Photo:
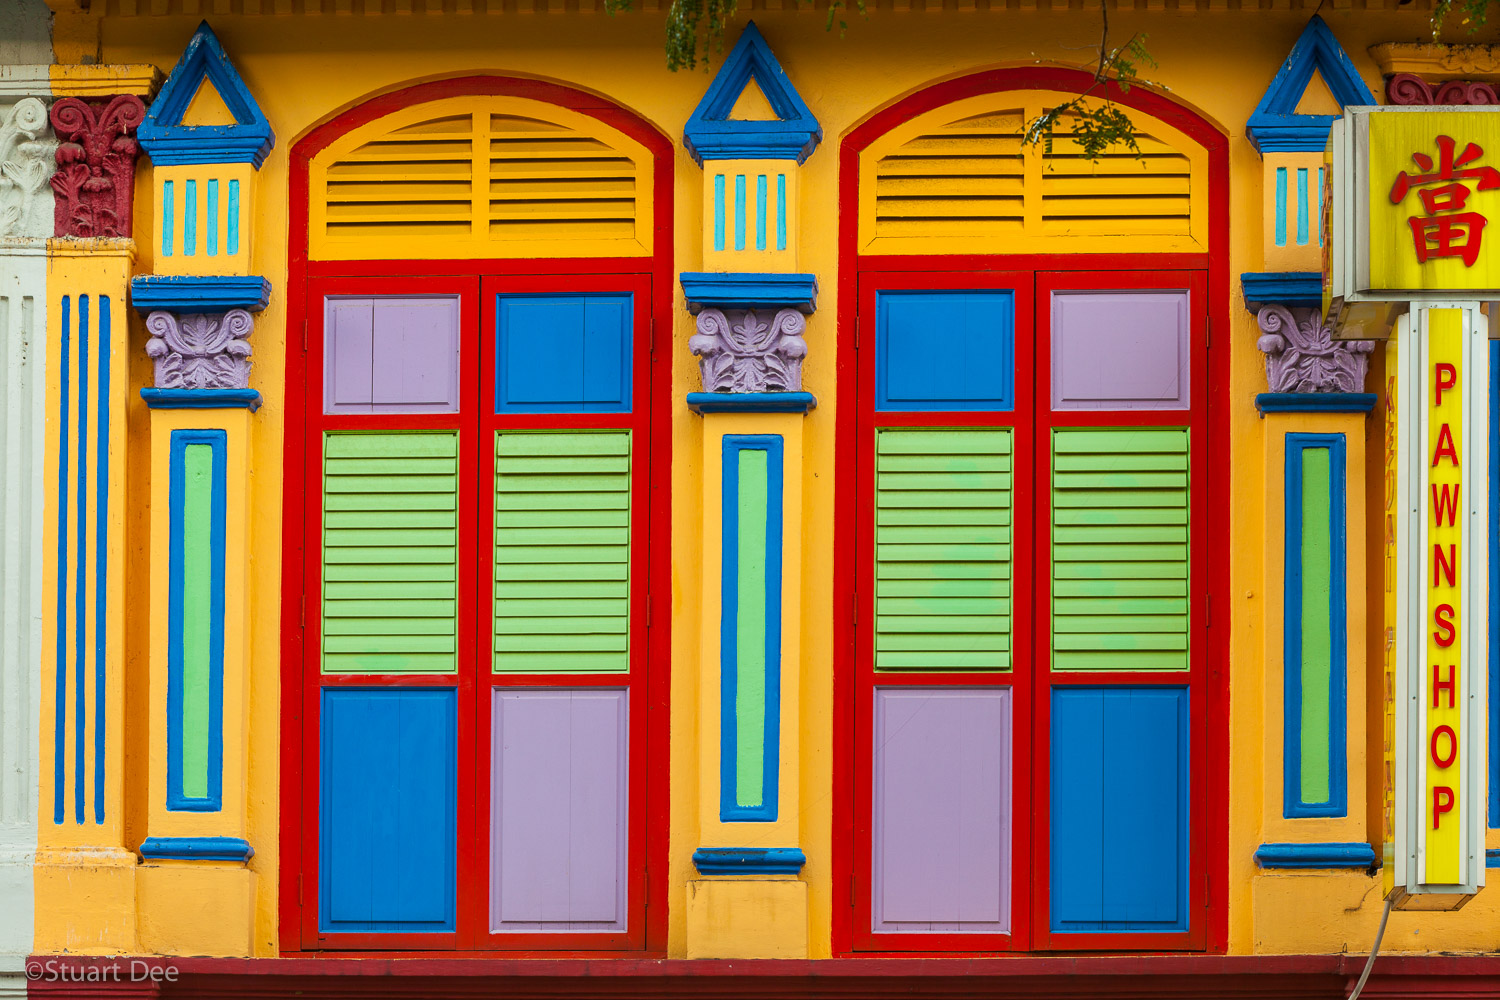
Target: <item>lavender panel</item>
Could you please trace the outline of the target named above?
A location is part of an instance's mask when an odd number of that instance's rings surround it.
[[[627,733],[627,692],[613,689],[510,689],[498,689],[493,694],[491,894],[491,927],[494,932],[539,931],[619,931],[626,927]]]
[[[914,688],[904,687],[875,690],[872,907],[873,930],[890,932],[1005,933],[1010,930],[1011,864],[1011,692],[1009,688]]]
[[[1187,409],[1189,404],[1190,325],[1187,291],[1083,291],[1052,293],[1052,405],[1054,409]]]
[[[325,382],[325,410],[330,413],[451,412],[458,410],[459,302],[458,296],[328,298],[327,302]]]

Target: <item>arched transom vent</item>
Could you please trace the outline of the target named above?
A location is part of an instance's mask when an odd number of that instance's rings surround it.
[[[364,259],[647,256],[652,251],[652,156],[646,148],[594,118],[549,104],[516,97],[483,96],[444,99],[404,109],[349,132],[318,153],[310,165],[309,253],[312,259]]]
[[[1140,112],[1132,112],[1141,156],[1114,146],[1096,163],[1085,159],[1067,121],[1059,124],[1051,154],[1021,146],[1025,123],[1075,95],[1037,91],[1010,91],[957,101],[910,120],[875,140],[860,155],[860,245],[862,253],[1177,252],[1207,250],[1207,153],[1187,135]]]

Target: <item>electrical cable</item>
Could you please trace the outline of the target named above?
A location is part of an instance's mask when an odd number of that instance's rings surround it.
[[[1347,1000],[1358,1000],[1370,974],[1379,951],[1386,928],[1388,919],[1392,909],[1392,899],[1387,897],[1372,949],[1359,979]]]

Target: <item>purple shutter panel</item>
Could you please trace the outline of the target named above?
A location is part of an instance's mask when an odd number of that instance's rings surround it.
[[[492,845],[491,927],[494,932],[551,930],[616,931],[626,927],[627,692],[613,689],[510,689],[497,689],[493,696]]]
[[[1010,688],[915,688],[902,686],[875,690],[872,913],[874,931],[1004,933],[1010,929],[1011,863],[1011,758],[1012,705]]]
[[[1185,291],[1104,291],[1054,292],[1052,299],[1052,404],[1054,409],[1186,409],[1189,405],[1189,361],[1190,343],[1189,294]]]
[[[453,412],[459,408],[459,296],[382,296],[359,298],[327,298],[326,305],[325,411],[330,413]]]

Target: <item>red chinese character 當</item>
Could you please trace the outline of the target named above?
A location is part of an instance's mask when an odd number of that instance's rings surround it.
[[[1401,173],[1390,192],[1391,204],[1400,204],[1412,188],[1417,188],[1426,216],[1409,218],[1419,264],[1435,258],[1458,257],[1469,268],[1477,261],[1487,217],[1479,212],[1462,212],[1472,192],[1463,180],[1476,180],[1475,189],[1482,191],[1500,188],[1500,171],[1486,166],[1466,167],[1484,154],[1482,148],[1470,141],[1460,155],[1455,155],[1456,143],[1450,136],[1440,135],[1435,138],[1439,153],[1436,171],[1432,158],[1423,153],[1414,153],[1412,158],[1424,173],[1417,174]]]

